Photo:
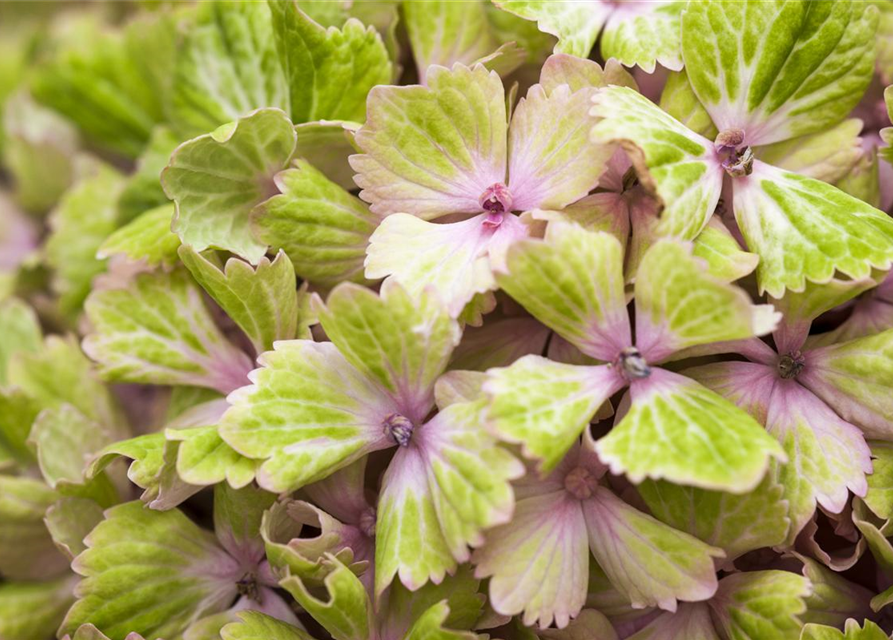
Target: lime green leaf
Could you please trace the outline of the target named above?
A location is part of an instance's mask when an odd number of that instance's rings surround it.
[[[562,84],[567,84],[572,92],[587,88],[595,88],[613,85],[626,86],[632,89],[638,88],[635,81],[631,75],[614,59],[607,60],[603,68],[595,61],[561,53],[557,53],[548,57],[542,67],[540,78],[540,83],[549,95]]]
[[[393,442],[381,426],[385,418],[398,410],[382,389],[351,366],[333,344],[296,340],[276,343],[275,350],[263,354],[258,360],[262,367],[251,374],[252,386],[243,388],[230,396],[232,406],[220,421],[220,434],[226,443],[245,456],[265,460],[258,472],[258,483],[272,492],[291,490],[327,476],[372,451],[392,446]]]
[[[627,597],[634,608],[654,606],[669,610],[674,609],[677,600],[698,601],[711,597],[716,591],[716,576],[713,558],[723,558],[724,552],[720,549],[709,546],[692,536],[670,527],[628,505],[606,488],[600,486],[583,504],[583,512],[588,532],[590,550],[614,586]]]
[[[257,354],[271,349],[275,340],[289,340],[295,337],[298,319],[298,305],[296,283],[294,270],[288,257],[281,251],[272,262],[265,257],[261,259],[255,269],[241,260],[230,258],[222,270],[192,248],[184,245],[179,251],[180,257],[195,279],[241,329],[251,341]]]
[[[840,122],[838,125],[808,136],[804,136],[758,148],[755,152],[756,157],[766,163],[788,171],[833,184],[844,178],[853,168],[862,155],[861,139],[859,135],[864,123],[854,118]]]
[[[867,478],[868,490],[863,499],[866,504],[877,517],[889,520],[893,515],[893,444],[881,441],[874,441],[870,443],[873,471]]]
[[[97,251],[105,239],[116,227],[117,199],[125,183],[121,175],[109,166],[98,164],[92,172],[74,185],[62,198],[49,220],[51,232],[45,246],[47,263],[53,268],[52,288],[60,297],[60,307],[65,314],[74,315],[78,313],[90,289],[93,278],[104,270],[104,264],[96,258]]]
[[[171,231],[171,224],[175,211],[175,205],[168,203],[149,210],[137,217],[131,222],[112,233],[99,247],[96,256],[101,259],[121,255],[134,262],[141,261],[152,267],[160,266],[169,269],[178,263],[177,249],[181,246],[179,237]]]
[[[548,225],[545,240],[527,240],[516,243],[509,249],[506,260],[507,274],[497,274],[498,285],[542,322],[554,330],[586,354],[604,361],[612,361],[622,349],[631,345],[623,277],[623,248],[615,238],[607,233],[586,231],[576,225],[555,221]]]
[[[20,390],[14,388],[6,390],[0,388],[0,467],[4,472],[10,467],[23,469],[32,466],[35,461],[35,453],[28,440],[33,422],[42,409],[42,404]]]
[[[66,403],[59,406],[42,411],[33,424],[29,439],[36,447],[39,466],[44,479],[53,489],[61,485],[84,484],[84,471],[91,457],[109,443],[126,437],[127,429],[117,425],[101,425],[86,416],[73,406]]]
[[[54,581],[17,583],[11,582],[0,584],[0,636],[6,640],[30,640],[53,637],[68,608],[74,600],[72,594],[76,581],[70,576],[65,576]]]
[[[558,37],[558,43],[555,48],[556,52],[569,54],[582,58],[588,58],[591,50],[601,30],[613,10],[608,3],[597,0],[588,0],[584,2],[554,2],[547,0],[499,0],[497,6],[520,17],[537,22],[540,30]]]
[[[245,611],[238,613],[240,621],[230,623],[221,629],[220,633],[223,640],[314,640],[311,636],[301,629],[292,625],[265,614],[252,611]]]
[[[774,329],[780,317],[770,305],[753,305],[745,291],[712,276],[692,255],[692,246],[670,239],[663,239],[650,246],[639,265],[635,288],[636,330],[636,345],[644,358],[650,362],[658,362],[675,352],[698,345],[744,339],[767,334]]]
[[[325,120],[343,120],[361,122],[365,119],[367,94],[374,86],[390,83],[393,66],[381,37],[373,27],[365,27],[358,20],[350,19],[340,28],[331,27],[327,29],[307,17],[294,0],[272,0],[269,5],[272,15],[276,47],[290,90],[292,120],[297,123]]]
[[[144,502],[157,495],[157,479],[163,466],[164,440],[163,433],[152,433],[113,443],[97,453],[87,470],[87,477],[94,477],[119,457],[126,457],[132,460],[127,473],[128,478],[139,487],[147,490],[143,497]]]
[[[5,385],[7,378],[7,366],[13,355],[18,352],[36,352],[40,349],[42,342],[42,333],[37,315],[31,307],[22,301],[14,298],[0,302],[0,385]]]
[[[848,173],[834,184],[837,188],[877,208],[882,208],[882,196],[880,186],[880,169],[878,154],[883,154],[885,149],[871,149],[862,153]]]
[[[13,357],[8,369],[8,380],[10,384],[19,388],[44,408],[55,408],[66,402],[75,407],[85,416],[107,427],[112,427],[122,423],[109,388],[100,381],[91,363],[74,340],[51,335],[46,338],[40,351],[36,353],[20,352]]]
[[[774,168],[755,160],[752,175],[734,180],[734,204],[735,216],[749,249],[761,256],[756,272],[760,289],[779,299],[785,290],[802,291],[807,280],[818,283],[828,282],[837,271],[855,279],[869,276],[873,267],[886,270],[893,260],[893,221],[884,213],[825,183]]]
[[[276,195],[254,209],[251,215],[251,229],[260,241],[277,249],[282,248],[291,260],[298,275],[315,283],[330,285],[346,280],[362,280],[363,265],[369,238],[379,221],[378,216],[371,214],[367,205],[341,187],[305,160],[297,160],[292,167],[278,174],[275,179],[281,195]]]
[[[262,2],[228,2],[217,0],[200,4],[199,17],[187,30],[184,43],[177,56],[171,101],[171,121],[184,138],[209,132],[226,123],[237,119],[256,109],[268,107],[289,111],[289,90],[276,51],[270,9]]]
[[[653,73],[657,63],[670,70],[678,71],[682,69],[681,32],[680,14],[687,4],[679,1],[647,3],[632,6],[628,12],[621,14],[622,9],[615,9],[615,13],[609,18],[602,34],[600,48],[603,59],[614,58],[626,66],[638,65],[647,73]]]
[[[44,579],[59,575],[67,570],[67,560],[56,548],[43,520],[48,508],[59,498],[58,494],[40,481],[12,476],[0,475],[0,574],[10,580],[31,580]]]
[[[837,572],[830,570],[819,562],[806,557],[797,557],[804,563],[803,574],[811,584],[812,592],[806,599],[807,610],[800,618],[805,623],[827,624],[837,627],[843,625],[847,618],[864,618],[872,613],[868,603],[872,599],[873,592],[844,578]]]
[[[70,123],[53,111],[36,104],[26,93],[18,93],[6,102],[3,113],[4,148],[3,153],[4,164],[12,175],[16,200],[26,210],[36,213],[44,213],[52,207],[74,179],[74,156],[78,148],[78,135]]]
[[[691,130],[708,139],[714,139],[718,133],[709,115],[694,93],[685,70],[669,74],[660,97],[660,108]]]
[[[245,384],[251,364],[247,356],[229,343],[215,324],[202,299],[200,291],[183,269],[169,273],[140,274],[125,288],[95,290],[86,302],[86,312],[93,328],[84,340],[84,349],[100,366],[101,375],[107,380],[161,384],[190,385],[209,387],[225,393]]]
[[[810,594],[810,583],[802,576],[782,571],[758,571],[733,574],[724,578],[719,582],[719,589],[711,604],[717,625],[727,637],[743,640],[784,640],[797,636],[801,625],[798,617],[806,612],[805,598]]]
[[[888,391],[893,383],[893,331],[888,330],[875,334],[807,352],[803,375],[798,376],[798,380],[823,400],[843,418],[857,426],[869,437],[889,438],[890,420],[893,415],[893,402]]]
[[[294,157],[306,159],[325,176],[339,186],[348,191],[356,188],[353,178],[354,172],[348,161],[350,155],[359,151],[354,142],[354,137],[361,124],[354,122],[339,120],[324,120],[297,124],[295,128],[297,133],[297,145]]]
[[[749,493],[739,495],[676,485],[665,481],[645,481],[637,488],[653,515],[664,523],[694,536],[710,545],[723,549],[729,562],[751,550],[780,545],[786,540],[790,522],[787,517],[787,506],[783,499],[783,488],[768,473],[758,487]]]
[[[441,581],[447,573],[455,570],[457,562],[444,535],[443,526],[439,518],[439,509],[443,495],[435,496],[426,478],[429,472],[424,455],[416,448],[401,448],[388,468],[382,481],[382,491],[379,497],[376,528],[375,571],[375,594],[379,598],[396,576],[409,590],[416,590],[430,580],[436,583]]]
[[[142,52],[131,40],[140,32],[136,31],[126,33],[105,31],[97,24],[91,26],[77,37],[70,38],[34,76],[31,87],[36,99],[66,116],[90,139],[105,148],[130,157],[137,156],[149,138],[154,125],[162,119],[162,93],[152,81],[147,81],[152,75],[152,67],[163,68],[162,57],[157,56],[150,60],[140,59]],[[167,24],[168,28],[154,29],[158,41],[169,45],[159,49],[163,52],[174,49],[175,27]]]
[[[350,570],[334,557],[329,556],[328,560],[334,568],[326,577],[325,584],[328,600],[321,600],[312,594],[298,576],[289,576],[280,582],[280,586],[289,592],[306,611],[337,640],[370,640],[375,635],[372,603],[364,587],[360,581]]]
[[[438,67],[430,70],[427,80],[429,86],[377,87],[370,92],[368,121],[356,134],[356,142],[365,154],[351,157],[351,165],[358,174],[354,179],[361,190],[360,197],[371,204],[372,211],[382,215],[402,212],[430,219],[450,213],[479,213],[482,209],[480,198],[490,186],[504,183],[506,176],[507,144],[506,106],[503,85],[498,75],[479,64],[472,69],[457,64],[452,70]]]
[[[72,567],[85,578],[77,588],[78,600],[68,612],[59,632],[72,634],[81,624],[92,623],[112,640],[122,640],[132,631],[147,637],[179,637],[185,628],[202,616],[222,610],[231,603],[237,593],[236,584],[243,570],[217,544],[212,534],[202,530],[178,510],[160,512],[146,509],[140,501],[121,504],[106,511],[105,518],[86,538],[87,549],[76,558]]]
[[[208,486],[227,481],[230,486],[240,488],[249,484],[254,478],[259,462],[243,456],[227,444],[221,437],[216,426],[197,426],[199,427],[169,429],[165,431],[165,438],[170,442],[177,442],[176,465],[177,475],[186,483],[198,486]]]
[[[873,41],[877,23],[877,12],[866,3],[849,1],[818,4],[804,0],[794,2],[747,4],[720,0],[690,4],[682,19],[682,48],[686,69],[694,89],[720,131],[736,129],[745,131],[745,143],[750,146],[767,144],[825,130],[841,121],[858,102],[871,80],[874,61]]]
[[[210,247],[229,250],[256,264],[266,252],[266,245],[252,236],[249,225],[249,215],[253,207],[277,193],[274,175],[286,167],[295,149],[296,137],[294,128],[286,114],[277,109],[260,109],[210,133],[191,140],[178,147],[161,176],[165,192],[177,204],[173,228],[184,244],[192,245],[198,252]]]
[[[864,620],[864,627],[860,627],[858,621],[850,618],[846,622],[845,633],[836,628],[812,623],[805,625],[800,636],[801,640],[889,640],[887,635],[878,625],[868,620]]]
[[[591,132],[592,140],[603,143],[617,142],[627,151],[643,184],[659,198],[664,207],[658,228],[659,235],[677,235],[689,240],[698,234],[712,215],[719,201],[724,173],[718,159],[712,142],[687,128],[634,90],[624,87],[609,87],[598,90],[593,99],[595,104],[590,113],[600,119]]]
[[[707,262],[709,274],[723,281],[730,282],[741,279],[755,270],[760,258],[755,254],[742,250],[738,242],[720,220],[716,217],[712,217],[705,228],[701,232],[694,241],[692,255]]]
[[[479,640],[483,636],[470,632],[464,632],[445,629],[443,625],[447,623],[450,613],[450,608],[447,602],[442,602],[433,606],[422,614],[405,636],[405,640]]]
[[[146,212],[169,202],[159,181],[160,174],[167,165],[171,155],[182,140],[165,126],[158,126],[153,131],[151,139],[137,160],[135,170],[129,177],[118,199],[118,212],[120,221],[129,222]]]
[[[376,593],[380,594],[398,572],[404,585],[414,591],[429,579],[439,582],[444,570],[452,571],[452,557],[461,562],[469,558],[468,546],[480,546],[483,542],[482,530],[510,522],[514,505],[514,497],[509,481],[523,475],[525,469],[512,455],[496,446],[495,439],[482,428],[485,402],[481,401],[454,404],[444,409],[414,433],[408,447],[400,447],[383,478],[376,533]],[[432,548],[431,554],[417,552],[418,544]]]
[[[56,545],[65,555],[68,559],[72,559],[86,549],[84,540],[89,533],[103,518],[103,510],[97,503],[90,499],[75,497],[62,497],[47,510],[45,518],[45,524]]]
[[[650,377],[635,381],[631,390],[632,403],[627,414],[597,445],[598,454],[614,473],[624,473],[635,483],[647,478],[664,479],[674,483],[733,493],[744,493],[755,488],[767,471],[770,458],[784,459],[785,455],[779,443],[754,419],[727,400],[691,380],[665,370],[652,369]]]
[[[424,84],[429,65],[437,65],[449,68],[455,63],[470,65],[496,50],[500,44],[490,26],[487,14],[487,2],[480,0],[460,3],[440,0],[433,2],[407,2],[403,4],[403,14],[420,83]]]
[[[348,283],[340,285],[329,296],[325,305],[317,305],[319,320],[328,337],[353,367],[381,385],[390,394],[405,417],[420,425],[432,407],[434,383],[447,366],[451,353],[462,335],[457,324],[451,319],[435,294],[428,292],[414,299],[399,285],[389,281],[383,286],[379,296],[366,288]]]
[[[522,444],[523,455],[539,460],[541,471],[550,471],[558,464],[602,405],[626,383],[618,373],[607,366],[587,367],[563,364],[530,354],[520,359],[509,367],[491,369],[483,388],[490,400],[489,419],[495,432],[502,439],[508,442]]]

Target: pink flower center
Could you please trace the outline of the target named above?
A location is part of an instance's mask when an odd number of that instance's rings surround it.
[[[407,447],[410,442],[414,428],[413,424],[407,417],[393,413],[386,416],[382,422],[382,427],[385,433],[397,444],[402,447]]]
[[[719,133],[715,140],[715,149],[727,174],[733,177],[741,177],[750,175],[753,170],[754,154],[749,146],[744,146],[745,132],[740,129],[729,129]]]
[[[565,476],[564,485],[565,490],[577,499],[582,500],[590,498],[597,487],[598,481],[596,477],[587,469],[583,467],[576,467]]]
[[[501,221],[501,214],[512,211],[513,198],[507,186],[501,183],[495,183],[486,189],[479,198],[479,202],[483,210],[491,214],[498,214]]]
[[[376,521],[376,510],[372,507],[368,507],[361,515],[359,521],[359,528],[363,534],[370,538],[375,537]]]

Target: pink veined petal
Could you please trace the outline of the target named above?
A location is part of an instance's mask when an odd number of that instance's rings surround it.
[[[796,449],[793,453],[794,458],[799,454],[823,457],[827,469],[803,468],[802,473],[807,474],[811,471],[814,475],[806,478],[814,488],[816,501],[823,507],[834,513],[840,513],[848,503],[848,489],[858,496],[863,496],[867,490],[865,475],[872,472],[871,454],[862,433],[857,427],[839,417],[828,405],[794,380],[778,380],[768,404],[766,423],[767,430],[787,446],[789,440]],[[803,441],[802,429],[810,430],[816,439],[812,443]],[[797,459],[790,459],[788,465],[797,464]],[[837,477],[829,478],[827,473],[834,473]],[[798,449],[802,446],[809,447],[809,451]]]
[[[714,363],[685,370],[684,374],[731,401],[754,417],[759,423],[764,424],[768,413],[768,405],[778,378],[775,369],[761,364],[734,361]]]
[[[291,608],[277,592],[267,586],[261,586],[258,590],[257,597],[253,598],[246,596],[242,596],[233,606],[230,611],[234,612],[245,611],[258,611],[293,625],[299,625],[301,624]]]
[[[719,640],[719,636],[714,627],[710,614],[709,607],[704,603],[682,603],[675,613],[664,613],[660,615],[638,633],[629,637],[628,640]]]
[[[323,480],[307,485],[303,489],[314,503],[345,524],[358,525],[362,519],[372,508],[368,502],[365,490],[365,474],[367,458],[363,457],[355,463],[337,471]]]
[[[534,85],[516,107],[509,130],[508,184],[513,198],[513,210],[526,211],[538,208],[549,209],[560,209],[587,195],[597,184],[613,152],[611,147],[592,142],[586,133],[593,123],[587,114],[594,88],[584,88],[572,93],[568,85],[560,85],[549,93],[540,85]]]
[[[528,236],[529,230],[517,215],[504,214],[500,223],[490,237],[487,246],[491,268],[503,272],[507,272],[506,261],[506,254],[511,244]]]

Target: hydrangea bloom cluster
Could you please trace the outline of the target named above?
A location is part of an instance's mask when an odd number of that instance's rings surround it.
[[[893,620],[893,106],[893,0],[291,0],[4,3],[0,9],[0,640],[890,640]]]

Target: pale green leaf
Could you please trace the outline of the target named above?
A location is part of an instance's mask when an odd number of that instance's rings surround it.
[[[483,388],[490,400],[488,417],[493,429],[500,438],[508,442],[521,444],[524,455],[538,460],[540,471],[549,471],[557,465],[595,415],[597,410],[615,393],[625,385],[625,381],[609,366],[587,367],[563,364],[530,354],[520,359],[507,368],[489,369]]]
[[[661,93],[659,105],[661,109],[691,130],[708,139],[714,139],[718,133],[709,115],[694,93],[685,70],[670,73]]]
[[[873,471],[867,478],[868,490],[863,499],[873,513],[879,517],[888,520],[893,518],[893,444],[882,441],[874,441],[870,443]]]
[[[370,640],[375,637],[373,610],[369,596],[360,580],[345,566],[333,557],[329,555],[329,561],[334,568],[326,577],[325,584],[327,599],[321,600],[310,592],[298,576],[289,576],[280,582],[280,586],[289,592],[302,607],[336,640]]]
[[[475,552],[476,575],[489,578],[489,601],[496,611],[505,615],[523,614],[522,620],[527,626],[538,622],[544,628],[554,620],[559,627],[564,626],[584,606],[586,594],[588,558],[586,525],[580,503],[563,490],[519,499],[512,522],[488,532],[486,544]]]
[[[442,602],[433,606],[422,614],[405,636],[405,640],[479,640],[483,637],[471,632],[456,631],[445,628],[450,614],[450,608],[447,602]]]
[[[807,1],[743,3],[724,0],[691,3],[682,19],[682,48],[686,69],[694,89],[720,131],[737,129],[745,131],[745,144],[752,146],[772,143],[827,129],[842,120],[858,102],[871,80],[874,61],[873,41],[877,23],[877,12],[865,2],[845,0],[831,3]]]
[[[243,456],[227,444],[221,437],[216,426],[197,426],[199,427],[169,429],[165,431],[165,438],[171,442],[178,442],[176,457],[176,473],[184,482],[198,486],[207,486],[227,481],[230,486],[238,488],[248,485],[254,478],[259,462]]]
[[[14,298],[0,302],[0,385],[5,385],[7,378],[7,366],[13,355],[18,352],[36,352],[40,349],[42,342],[42,333],[37,314],[28,304]]]
[[[164,449],[164,436],[160,433],[152,433],[138,436],[110,444],[96,454],[87,471],[87,477],[94,477],[120,456],[131,459],[127,474],[130,481],[148,491],[144,495],[144,502],[157,494],[158,477],[164,463],[163,457]]]
[[[45,524],[56,545],[64,554],[70,560],[86,549],[84,540],[89,533],[103,518],[103,510],[97,503],[90,499],[75,497],[62,497],[47,510],[45,518]]]
[[[0,636],[6,640],[33,640],[53,637],[68,608],[74,599],[72,594],[76,581],[69,575],[53,581],[39,582],[6,582],[0,585]]]
[[[109,166],[98,163],[64,195],[48,220],[51,231],[44,248],[48,265],[53,269],[52,290],[60,296],[59,305],[65,315],[76,315],[90,291],[92,279],[104,270],[104,265],[96,256],[97,251],[105,239],[116,227],[117,199],[125,183],[121,175]]]
[[[619,143],[629,155],[643,184],[658,197],[664,207],[658,228],[659,235],[676,235],[690,240],[700,232],[714,212],[720,197],[724,174],[711,141],[689,129],[632,89],[624,87],[609,87],[598,90],[593,99],[595,105],[589,113],[599,119],[591,133],[592,139],[602,143]]]
[[[118,229],[108,236],[98,249],[96,256],[101,259],[119,255],[125,256],[128,260],[136,262],[141,261],[151,267],[163,267],[169,269],[178,263],[177,249],[181,246],[179,237],[171,231],[171,224],[175,211],[175,205],[168,203],[144,212],[128,224]]]
[[[664,479],[678,484],[742,494],[756,487],[768,469],[770,458],[784,459],[785,455],[779,443],[754,419],[727,400],[691,380],[665,370],[652,369],[650,376],[632,385],[630,409],[619,423],[596,444],[599,456],[616,473],[624,473],[635,483],[647,478]]]
[[[353,178],[354,172],[348,161],[349,156],[359,151],[354,142],[354,137],[361,124],[354,122],[339,120],[323,120],[297,124],[295,128],[297,133],[297,143],[295,158],[303,158],[309,162],[331,181],[348,191],[356,188]]]
[[[276,495],[251,485],[238,489],[231,488],[225,483],[219,483],[214,488],[214,498],[213,517],[215,534],[222,547],[235,557],[248,558],[262,557],[264,544],[260,536],[261,520],[265,511],[276,501]]]
[[[276,343],[275,350],[263,354],[258,360],[262,367],[251,374],[252,386],[244,387],[230,396],[231,407],[220,421],[219,431],[223,440],[241,454],[264,461],[257,473],[259,485],[271,491],[291,490],[324,477],[373,451],[393,446],[382,425],[385,418],[399,410],[381,387],[353,368],[333,344],[296,340]]]
[[[621,13],[622,9],[617,8],[608,20],[601,36],[600,51],[604,59],[615,58],[627,67],[637,65],[648,74],[653,73],[657,64],[674,71],[680,71],[683,65],[681,46],[681,24],[680,15],[687,3],[677,2],[658,2],[634,4],[627,12]]]
[[[177,205],[172,230],[177,233],[183,243],[191,245],[198,251],[213,247],[232,251],[255,265],[266,252],[266,246],[252,235],[249,224],[249,215],[253,207],[278,193],[273,177],[286,167],[295,149],[296,135],[293,125],[284,112],[272,108],[255,111],[210,133],[186,142],[178,147],[160,176],[165,192]]]
[[[626,86],[632,89],[637,89],[636,83],[632,76],[614,59],[607,60],[604,67],[593,61],[561,53],[557,53],[548,57],[543,65],[540,76],[540,83],[549,95],[562,84],[567,84],[572,92],[587,88],[597,88],[612,85]]]
[[[752,273],[756,268],[760,258],[755,254],[742,250],[738,242],[721,221],[717,217],[713,217],[693,242],[693,248],[692,255],[707,262],[709,273],[718,279],[728,282],[738,280]]]
[[[251,362],[245,354],[229,343],[215,324],[201,297],[201,291],[189,278],[184,269],[168,273],[139,274],[126,288],[100,289],[93,292],[85,305],[92,329],[83,342],[84,349],[100,366],[101,375],[108,380],[157,384],[189,385],[209,387],[225,393],[246,384]]]
[[[367,94],[376,85],[388,84],[391,80],[392,64],[381,36],[373,27],[366,27],[356,19],[350,19],[341,28],[331,27],[327,29],[307,17],[294,0],[272,0],[269,4],[272,15],[276,49],[290,90],[292,120],[297,123],[325,120],[341,120],[361,122],[365,119]]]
[[[599,34],[613,9],[608,3],[597,0],[585,0],[581,2],[542,0],[498,0],[497,6],[520,17],[537,22],[540,30],[558,37],[558,43],[555,48],[556,52],[569,54],[587,59]]]
[[[117,202],[119,221],[130,222],[142,214],[169,202],[160,183],[160,174],[167,164],[172,153],[182,140],[165,126],[158,126],[154,130],[147,145],[137,160],[134,172],[127,178],[127,182],[121,192]]]
[[[731,561],[744,553],[757,549],[779,545],[786,540],[790,522],[787,517],[787,506],[783,499],[783,487],[768,474],[753,492],[740,495],[681,486],[663,481],[645,481],[637,488],[653,515],[663,522],[726,552],[726,559]]]
[[[797,557],[804,563],[803,574],[811,584],[811,593],[806,599],[807,611],[799,617],[805,623],[828,624],[836,627],[844,625],[847,618],[863,618],[871,614],[869,605],[873,592],[862,586],[849,581],[838,573],[824,566],[819,562],[806,557]]]
[[[37,104],[25,93],[18,93],[6,101],[3,113],[3,130],[4,138],[3,161],[13,180],[16,201],[27,211],[40,214],[49,210],[74,180],[74,156],[78,149],[79,142],[77,133],[70,123],[55,112]]]
[[[803,576],[783,571],[757,571],[733,574],[721,579],[719,589],[711,604],[718,628],[723,631],[725,636],[737,640],[784,640],[797,637],[801,627],[799,616],[806,612],[805,598],[810,594],[810,584]]]
[[[505,93],[500,77],[480,64],[471,69],[457,64],[452,70],[436,67],[430,70],[427,86],[377,87],[370,92],[368,121],[356,134],[356,142],[364,154],[350,157],[351,165],[357,173],[355,180],[361,190],[360,197],[371,204],[372,211],[379,214],[406,213],[429,219],[451,213],[478,213],[482,210],[480,198],[490,186],[506,182],[507,134]]]
[[[869,620],[864,620],[864,626],[860,626],[859,622],[854,619],[848,619],[843,633],[837,628],[815,624],[808,624],[804,626],[801,636],[801,640],[889,640],[887,634],[876,624]]]
[[[457,323],[451,319],[437,296],[429,291],[415,299],[393,281],[387,281],[378,295],[366,288],[347,283],[338,286],[329,296],[325,305],[316,305],[320,323],[329,338],[352,366],[386,389],[404,415],[417,425],[424,420],[433,405],[434,382],[446,368],[451,354],[462,336]]]
[[[68,560],[57,550],[43,520],[48,508],[59,498],[58,494],[40,481],[22,477],[0,475],[0,575],[9,580],[38,580],[57,576],[67,571]]]
[[[251,611],[245,611],[238,614],[240,618],[238,622],[231,622],[220,630],[222,640],[313,640],[312,636],[297,627],[262,613]]]
[[[325,285],[333,285],[344,280],[363,280],[363,264],[369,239],[379,221],[378,217],[370,212],[367,205],[328,178],[319,170],[305,160],[297,160],[292,167],[278,174],[275,178],[280,194],[271,198],[254,209],[251,215],[251,229],[259,240],[275,249],[283,249],[291,260],[298,275],[304,279]]]
[[[864,124],[860,120],[853,118],[841,122],[835,126],[814,134],[761,147],[755,151],[756,157],[766,163],[788,171],[833,184],[837,183],[849,174],[863,154],[859,134]]]
[[[0,387],[0,468],[5,472],[10,467],[23,469],[33,466],[35,459],[35,453],[28,440],[33,422],[42,409],[42,404],[19,389],[13,388],[7,390]]]
[[[590,548],[596,560],[616,589],[626,596],[634,608],[653,606],[672,611],[678,601],[700,601],[713,596],[717,588],[714,558],[721,558],[725,555],[722,550],[708,545],[688,534],[674,529],[627,504],[606,488],[598,487],[589,499],[583,501],[583,513],[586,523]]]
[[[198,18],[186,31],[184,42],[178,53],[172,91],[170,113],[172,123],[184,138],[207,133],[228,122],[236,120],[256,109],[274,107],[289,113],[289,89],[276,50],[270,9],[262,2],[234,2],[216,0],[199,4]]]
[[[767,334],[774,329],[780,317],[770,305],[754,305],[745,291],[713,276],[692,255],[692,246],[674,240],[664,239],[652,245],[646,252],[639,266],[635,285],[636,345],[646,360],[657,363],[676,351],[699,345],[744,339]]]
[[[755,160],[752,175],[733,180],[735,217],[749,249],[761,256],[756,276],[761,290],[779,299],[785,290],[802,291],[808,281],[826,283],[838,272],[855,279],[870,276],[873,267],[886,270],[893,260],[893,221],[884,213],[826,183],[777,169]]]
[[[272,262],[264,256],[255,268],[236,258],[229,259],[222,270],[191,247],[184,246],[179,249],[179,256],[195,279],[241,329],[251,341],[257,354],[270,350],[276,340],[295,339],[298,319],[298,304],[295,274],[288,256],[281,251]]]
[[[622,349],[631,345],[623,277],[623,248],[615,238],[607,233],[587,231],[576,225],[554,221],[548,224],[545,240],[527,240],[516,243],[509,249],[506,260],[507,274],[497,274],[498,285],[541,322],[554,330],[586,354],[604,361],[612,361]]]
[[[212,534],[202,530],[178,510],[160,512],[146,509],[140,501],[117,505],[105,512],[105,518],[86,538],[87,549],[77,557],[71,566],[85,578],[77,588],[78,599],[66,616],[59,633],[73,633],[81,624],[92,623],[112,640],[124,640],[128,633],[135,632],[151,638],[178,637],[190,624],[203,616],[225,609],[237,594],[236,583],[243,571],[217,544]]]

